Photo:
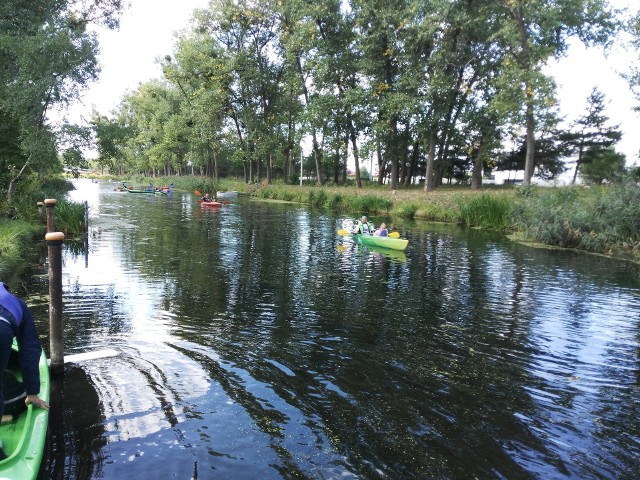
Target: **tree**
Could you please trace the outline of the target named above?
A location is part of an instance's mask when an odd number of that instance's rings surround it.
[[[526,130],[526,151],[524,184],[529,185],[534,172],[535,154],[535,112],[537,105],[543,104],[550,92],[548,79],[541,73],[541,68],[549,58],[563,55],[568,47],[568,38],[575,36],[587,44],[605,45],[619,26],[605,0],[590,0],[586,2],[573,0],[501,0],[504,11],[505,24],[500,37],[502,47],[506,53],[504,76],[510,80],[502,83],[503,87],[514,94],[514,100],[511,104],[514,113],[523,113]]]
[[[30,2],[15,0],[4,0],[0,5],[0,122],[12,123],[19,139],[20,155],[3,159],[9,165],[8,174],[1,178],[7,186],[7,200],[11,201],[16,182],[31,168],[37,171],[47,168],[47,164],[57,161],[55,150],[55,133],[47,124],[47,113],[54,104],[67,102],[77,97],[79,90],[96,77],[98,71],[96,58],[97,44],[95,34],[89,32],[87,27],[90,23],[99,24],[112,28],[116,26],[122,6],[121,0],[107,0],[101,3],[88,0],[37,0]]]
[[[588,150],[595,151],[599,148],[606,148],[612,146],[621,139],[622,133],[619,129],[619,125],[606,127],[609,117],[603,114],[606,107],[605,102],[605,95],[595,87],[587,99],[588,105],[585,114],[577,119],[574,126],[580,129],[576,132],[569,132],[562,135],[562,139],[571,145],[574,154],[577,154],[575,171],[572,180],[572,184],[574,184],[578,175],[580,167],[584,160],[584,155]]]
[[[591,146],[585,151],[583,161],[581,176],[587,183],[600,184],[604,182],[613,182],[623,177],[626,172],[625,166],[626,158],[624,154],[616,152],[613,147],[603,147],[597,146]]]

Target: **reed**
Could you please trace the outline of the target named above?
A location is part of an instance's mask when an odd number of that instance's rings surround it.
[[[460,202],[460,215],[462,222],[468,226],[500,231],[508,231],[512,221],[511,216],[511,205],[508,199],[485,194],[481,194],[470,199]]]
[[[0,280],[7,282],[11,278],[20,274],[26,266],[25,256],[34,244],[33,240],[39,232],[43,232],[43,228],[28,221],[4,218],[0,220]]]
[[[527,197],[526,201],[519,201],[513,214],[517,229],[527,238],[549,245],[579,249],[599,253],[636,256],[640,254],[640,187],[632,182],[619,185],[593,188],[569,187],[539,191]]]

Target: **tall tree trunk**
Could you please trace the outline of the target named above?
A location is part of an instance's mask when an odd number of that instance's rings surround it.
[[[410,186],[415,173],[415,170],[418,162],[419,154],[419,134],[413,144],[412,153],[408,173],[405,178],[404,185],[406,186]]]
[[[424,191],[427,192],[434,190],[435,186],[434,169],[436,146],[436,129],[432,126],[429,136],[429,148],[427,158]]]
[[[397,190],[398,180],[398,163],[399,165],[398,144],[397,119],[394,118],[392,121],[392,136],[390,144],[388,148],[391,154],[391,177],[390,186],[391,190]]]
[[[480,189],[482,186],[482,157],[481,152],[482,148],[480,144],[476,149],[472,173],[471,182],[471,188],[474,190]]]
[[[267,157],[266,166],[266,180],[268,185],[272,185],[272,155],[270,152]]]
[[[527,92],[526,123],[526,146],[525,167],[523,183],[525,186],[530,185],[533,176],[535,163],[535,123],[531,93]]]
[[[352,150],[354,158],[355,164],[356,184],[357,188],[362,188],[362,182],[360,174],[360,167],[359,150],[357,144],[357,140],[354,127],[352,122],[351,115],[347,114],[349,135],[352,145]],[[370,176],[374,173],[370,172]]]
[[[534,115],[533,90],[529,81],[525,80],[524,84],[526,108],[526,146],[525,165],[523,185],[530,185],[534,172],[535,150],[535,119]],[[517,26],[519,35],[521,52],[518,56],[519,64],[524,71],[527,78],[531,71],[531,62],[527,28],[525,24],[522,7],[519,3],[514,5],[510,10],[511,15]]]

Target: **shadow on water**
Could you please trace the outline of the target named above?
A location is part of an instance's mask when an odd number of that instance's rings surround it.
[[[209,478],[632,478],[638,467],[640,439],[638,389],[640,385],[640,280],[637,267],[576,253],[532,249],[511,243],[499,236],[447,226],[413,225],[401,232],[410,245],[401,256],[355,244],[335,234],[343,219],[291,205],[259,203],[244,199],[214,211],[199,208],[191,194],[146,198],[114,192],[106,186],[81,185],[91,204],[96,235],[89,238],[88,253],[67,248],[64,259],[65,347],[67,354],[102,348],[119,349],[120,356],[70,368],[52,392],[50,478],[150,478]],[[32,297],[41,332],[46,332],[46,306]],[[47,282],[36,277],[36,287]]]
[[[102,471],[103,457],[103,449],[107,443],[104,437],[103,415],[98,394],[92,380],[82,368],[75,366],[65,366],[64,375],[52,376],[51,383],[48,450],[43,463],[46,478],[57,479],[80,478],[95,478]]]

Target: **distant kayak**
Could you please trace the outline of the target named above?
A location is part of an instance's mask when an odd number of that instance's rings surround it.
[[[405,250],[408,244],[408,240],[399,238],[385,237],[363,234],[357,234],[353,236],[358,238],[361,243],[365,245],[370,245],[401,251]]]
[[[223,205],[221,204],[223,203],[214,201],[208,202],[204,202],[203,200],[200,204],[204,207],[219,207]]]

